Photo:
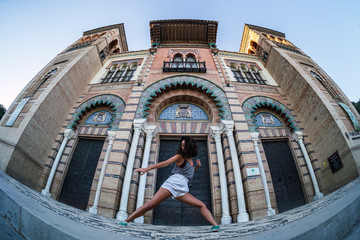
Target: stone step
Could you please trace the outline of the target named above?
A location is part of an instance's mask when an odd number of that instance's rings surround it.
[[[235,223],[227,225],[221,225],[221,231],[217,233],[209,232],[211,226],[164,226],[145,224],[131,223],[126,227],[120,227],[117,220],[95,215],[76,209],[54,200],[48,198],[16,181],[4,173],[0,171],[0,214],[2,222],[7,224],[0,224],[0,232],[13,232],[14,236],[27,239],[296,239],[340,239],[348,234],[360,219],[360,177],[342,188],[326,196],[321,199],[284,213],[269,217],[244,223]]]

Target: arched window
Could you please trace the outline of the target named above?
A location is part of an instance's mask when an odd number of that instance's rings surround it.
[[[320,75],[315,72],[311,70],[310,73],[314,78],[318,80],[321,84],[327,91],[331,96],[334,99],[338,101],[342,100],[341,99],[339,95],[334,89],[327,81],[323,80],[323,79]]]
[[[57,72],[58,68],[55,68],[53,69],[47,73],[38,81],[30,88],[26,96],[28,97],[32,97],[42,86],[45,82],[49,79]]]
[[[137,68],[137,63],[132,63],[127,70],[124,76],[123,81],[130,81],[135,72]]]
[[[252,65],[251,68],[253,75],[254,75],[257,82],[258,83],[263,85],[267,83],[265,81],[262,77],[258,68],[254,65]]]
[[[245,64],[241,64],[241,67],[242,71],[244,74],[246,78],[246,81],[249,83],[256,84],[255,78],[253,76],[250,71],[249,67]]]
[[[266,85],[266,80],[264,80],[258,68],[255,64],[248,63],[248,64],[243,63],[239,63],[240,67],[236,64],[237,63],[232,62],[228,64],[230,64],[230,68],[232,72],[234,77],[238,82],[256,84]]]
[[[120,82],[123,76],[127,66],[126,64],[127,63],[123,64],[118,68],[117,67],[116,71],[113,76],[111,80],[111,82]]]
[[[196,68],[198,67],[196,61],[195,56],[192,54],[188,54],[186,58],[186,60],[185,67],[188,68]]]
[[[126,63],[122,63],[119,67],[119,64],[114,64],[111,66],[106,74],[106,75],[101,81],[101,83],[117,82],[130,81],[134,74],[137,68],[137,62],[133,62],[132,64],[128,65],[128,63],[124,62]]]
[[[106,74],[106,76],[102,79],[101,83],[106,83],[111,82],[111,80],[117,69],[117,65],[115,64],[111,66]]]
[[[182,54],[179,54],[179,53],[175,55],[173,59],[173,62],[171,66],[173,68],[182,68],[184,67],[183,58]]]
[[[250,42],[250,46],[254,48],[256,50],[258,46],[258,44],[254,41],[251,40]]]
[[[234,63],[231,63],[230,68],[232,71],[235,78],[238,82],[245,82],[244,78],[240,70],[239,71],[239,67]]]

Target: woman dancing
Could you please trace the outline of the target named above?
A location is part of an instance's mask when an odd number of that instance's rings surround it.
[[[197,156],[198,152],[198,146],[194,139],[187,137],[182,137],[178,150],[176,155],[167,160],[145,168],[139,168],[133,171],[143,174],[153,169],[165,167],[175,162],[176,163],[172,171],[172,175],[164,182],[150,201],[135,211],[126,219],[118,224],[121,226],[125,226],[134,219],[144,215],[147,211],[151,210],[170,197],[186,203],[199,209],[202,215],[212,226],[211,231],[219,232],[219,226],[215,221],[212,215],[203,202],[199,200],[189,193],[188,185],[188,181],[192,179],[194,172],[202,165],[199,159],[196,160],[196,167],[194,167],[194,162],[192,158]]]

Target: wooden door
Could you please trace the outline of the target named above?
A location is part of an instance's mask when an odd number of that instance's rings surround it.
[[[208,225],[209,223],[203,218],[198,209],[183,203],[170,197],[154,209],[153,224],[162,225],[194,226],[199,225]],[[209,168],[207,146],[207,141],[197,141],[199,153],[197,157],[192,160],[200,159],[202,166],[195,172],[194,177],[189,183],[189,189],[191,194],[203,202],[211,212],[211,198],[210,183]],[[175,140],[162,140],[160,143],[159,162],[164,161],[175,155],[181,140],[173,141]],[[156,190],[158,190],[162,184],[170,175],[175,163],[163,168],[157,169],[157,175]]]
[[[275,192],[276,200],[279,213],[298,207],[305,204],[305,200],[298,172],[297,170],[287,141],[280,141],[262,142],[265,152],[266,157],[268,162],[272,179],[273,185]]]

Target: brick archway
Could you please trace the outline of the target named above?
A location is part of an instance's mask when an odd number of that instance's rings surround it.
[[[258,127],[254,124],[256,123],[255,116],[255,111],[260,108],[268,108],[272,109],[276,112],[279,112],[279,115],[283,117],[288,124],[290,129],[293,131],[299,131],[299,128],[297,123],[295,120],[295,118],[289,108],[288,108],[283,104],[276,100],[268,97],[260,96],[254,96],[256,97],[251,97],[245,100],[242,105],[243,110],[245,114],[246,119],[249,126],[250,131],[254,131],[252,132],[258,131]]]
[[[145,118],[149,113],[149,107],[155,99],[166,92],[176,89],[192,89],[205,95],[207,95],[218,108],[219,111],[218,114],[222,119],[227,120],[232,120],[231,112],[228,100],[224,91],[220,87],[213,83],[207,80],[198,77],[192,76],[176,76],[157,81],[149,86],[142,92],[135,118]]]
[[[176,89],[165,93],[160,96],[153,101],[149,108],[149,115],[147,116],[148,122],[156,122],[159,115],[164,108],[174,103],[179,102],[186,102],[195,104],[201,107],[209,116],[209,121],[215,123],[219,123],[220,119],[218,107],[214,101],[208,96],[202,93],[195,90],[189,89]]]
[[[101,105],[110,107],[113,112],[112,113],[112,117],[110,126],[110,130],[116,130],[118,127],[123,112],[125,108],[125,104],[123,100],[119,97],[114,95],[100,95],[89,99],[81,104],[75,111],[67,126],[67,128],[71,129],[75,129],[77,126],[83,115],[87,113],[89,111],[94,107],[98,105]]]

